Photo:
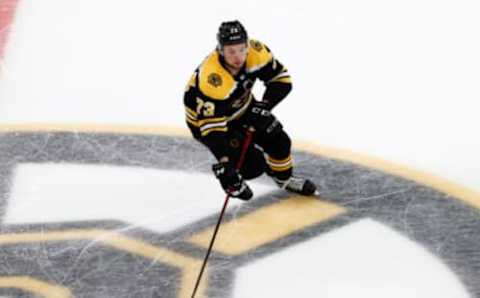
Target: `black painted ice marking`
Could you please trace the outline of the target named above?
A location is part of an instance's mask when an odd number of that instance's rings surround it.
[[[309,176],[320,188],[321,199],[347,208],[349,212],[333,219],[297,232],[267,246],[249,251],[248,255],[228,256],[216,253],[213,257],[207,292],[210,297],[229,297],[235,281],[235,269],[293,244],[307,240],[331,231],[362,218],[371,218],[388,226],[423,246],[445,263],[458,277],[473,297],[480,297],[480,211],[471,206],[436,190],[411,181],[351,163],[297,151],[294,155],[298,171]],[[154,264],[137,256],[99,245],[87,250],[84,241],[0,245],[1,264],[0,276],[21,275],[31,276],[70,288],[76,296],[115,297],[149,296],[156,297],[174,297],[178,294],[179,276],[178,270],[160,262]],[[209,172],[212,159],[204,147],[191,139],[156,135],[140,135],[113,133],[42,132],[22,133],[0,133],[0,217],[4,217],[15,167],[22,163],[60,163],[95,164],[204,172]],[[125,228],[127,224],[110,220],[23,225],[1,225],[2,233],[61,230],[84,227],[123,230],[125,234],[141,239],[153,245],[160,245],[201,260],[204,251],[185,241],[191,235],[210,225],[216,214],[184,227],[180,227],[173,233],[159,234],[137,228]],[[241,206],[235,215],[239,217],[285,198],[286,194],[280,191],[261,197]],[[14,289],[0,289],[0,295],[10,295]],[[231,212],[225,215],[227,221],[235,216]]]

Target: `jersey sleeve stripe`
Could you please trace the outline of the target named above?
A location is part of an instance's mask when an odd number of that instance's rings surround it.
[[[192,118],[196,118],[195,119],[197,118],[197,113],[188,107],[186,107],[185,106],[186,114]]]
[[[226,132],[228,131],[228,127],[224,126],[226,127],[219,128],[221,127],[217,128],[212,128],[207,130],[201,131],[201,136],[204,137],[210,133],[215,131]]]
[[[187,119],[189,119],[193,121],[197,121],[197,118],[190,115],[190,114],[187,113],[185,114]]]
[[[197,121],[200,126],[202,126],[206,124],[222,123],[226,123],[227,117],[220,117],[216,118],[208,118],[200,120]]]
[[[187,117],[186,118],[188,122],[195,126],[200,127],[208,125],[223,124],[221,125],[225,124],[226,126],[226,117],[216,118],[211,118],[200,120],[198,120],[187,115],[186,113]]]
[[[227,127],[227,123],[228,122],[224,121],[223,122],[207,124],[203,125],[200,126],[200,129],[202,132],[209,129],[214,128],[220,128]]]
[[[270,82],[276,82],[289,83],[293,82],[291,81],[291,77],[289,76],[285,77],[284,77],[276,79],[276,80]]]
[[[199,126],[198,122],[187,117],[186,116],[186,121],[192,125],[196,127],[200,127]]]
[[[276,80],[280,79],[287,77],[291,77],[290,76],[287,70],[285,69],[283,70],[278,74],[269,80],[267,83],[269,82],[278,81]]]

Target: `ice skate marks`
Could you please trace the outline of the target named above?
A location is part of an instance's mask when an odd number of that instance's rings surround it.
[[[229,211],[208,271],[204,294],[211,297],[235,295],[235,283],[243,269],[261,262],[271,256],[324,236],[367,218],[371,219],[417,243],[446,264],[470,293],[478,293],[478,274],[474,265],[476,261],[473,248],[478,246],[478,212],[471,201],[442,192],[413,181],[352,163],[297,150],[294,155],[298,170],[311,176],[321,189],[321,200],[291,197],[281,189],[255,197],[251,203],[234,206]],[[216,212],[169,231],[158,233],[114,218],[92,221],[16,224],[3,226],[3,234],[8,237],[14,234],[32,240],[15,242],[11,236],[0,248],[15,270],[4,271],[3,275],[25,276],[52,286],[63,286],[76,295],[91,293],[98,295],[126,295],[130,291],[162,297],[178,297],[187,294],[189,285],[182,276],[183,270],[194,272],[195,263],[203,258],[204,248],[200,239],[206,236],[216,218]],[[56,127],[58,131],[3,132],[1,140],[2,181],[0,187],[3,217],[8,219],[8,209],[15,168],[21,164],[40,164],[56,163],[112,166],[207,173],[209,169],[208,156],[204,149],[188,138],[157,135],[156,129],[123,133],[112,129],[73,133],[68,129]],[[83,233],[94,230],[107,234],[119,235],[118,246],[112,246],[98,234],[94,237],[80,237],[74,232]],[[159,251],[149,258],[133,250],[121,249],[122,245],[136,243],[137,247],[149,247]],[[188,261],[183,269],[172,264],[174,257],[160,253],[161,249],[183,256]],[[143,272],[142,278],[133,279],[130,272],[122,272],[121,268],[133,268],[137,268],[135,276]],[[92,283],[88,276],[105,276],[102,284]],[[30,263],[17,259],[23,250],[23,257],[32,256]],[[125,281],[117,285],[107,276],[113,276]],[[13,286],[0,294],[23,290]],[[49,238],[63,233],[71,238]],[[97,266],[99,257],[108,266]]]

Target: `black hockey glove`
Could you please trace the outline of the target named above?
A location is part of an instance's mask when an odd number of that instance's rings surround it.
[[[245,115],[245,122],[249,125],[254,127],[257,134],[261,135],[265,135],[274,136],[282,130],[282,125],[270,111],[271,106],[268,102],[262,101],[254,101],[250,106]]]
[[[225,192],[231,196],[244,200],[249,200],[253,195],[252,191],[246,183],[238,172],[230,163],[226,162],[220,162],[213,165],[212,169],[215,175],[219,180]]]

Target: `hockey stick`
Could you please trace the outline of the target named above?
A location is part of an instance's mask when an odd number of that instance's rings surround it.
[[[212,237],[205,257],[198,277],[196,283],[196,284],[191,297],[194,298],[198,288],[205,268],[213,246],[218,231],[224,214],[230,198],[228,193],[225,198],[224,204],[219,217]],[[250,127],[247,131],[240,156],[235,169],[239,170],[240,169],[244,161],[247,149],[251,142],[254,130]]]

